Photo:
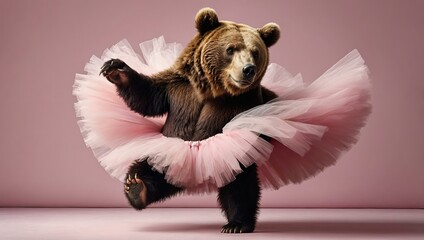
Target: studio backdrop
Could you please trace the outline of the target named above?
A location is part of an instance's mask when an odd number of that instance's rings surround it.
[[[78,127],[74,108],[75,98],[71,93],[76,73],[83,73],[85,64],[93,54],[100,56],[105,49],[125,38],[137,49],[138,43],[164,35],[167,42],[187,43],[195,34],[194,17],[198,10],[206,6],[214,8],[221,19],[244,23],[258,28],[271,21],[279,24],[282,32],[280,41],[270,48],[271,61],[283,66],[293,74],[301,73],[307,83],[311,82],[352,49],[358,49],[369,68],[373,84],[372,93],[373,112],[362,130],[358,143],[340,158],[336,165],[299,185],[288,185],[277,191],[263,191],[261,207],[315,207],[424,208],[424,87],[423,62],[424,56],[423,1],[358,1],[352,0],[286,1],[104,1],[2,0],[0,4],[0,110],[0,207],[128,207],[123,191],[123,185],[107,174],[84,143]],[[177,197],[157,207],[217,207],[215,195]]]

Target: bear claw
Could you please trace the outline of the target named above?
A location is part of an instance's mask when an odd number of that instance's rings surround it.
[[[221,230],[221,233],[248,233],[253,232],[253,228],[252,227],[236,224],[229,223],[229,224],[224,225]]]
[[[107,61],[106,61],[101,68],[100,74],[107,75],[110,71],[115,70],[123,69],[123,68],[127,66],[127,64],[121,60],[119,59],[112,59]]]

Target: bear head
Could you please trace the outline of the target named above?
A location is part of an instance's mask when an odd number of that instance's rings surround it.
[[[216,12],[210,8],[204,8],[199,11],[195,18],[195,22],[198,33],[185,50],[179,62],[181,65],[176,67],[183,70],[201,98],[214,98],[225,95],[237,96],[252,89],[260,86],[260,82],[266,71],[269,61],[269,55],[268,48],[277,42],[280,36],[280,30],[278,25],[274,23],[269,23],[258,29],[246,25],[228,21],[219,21]]]

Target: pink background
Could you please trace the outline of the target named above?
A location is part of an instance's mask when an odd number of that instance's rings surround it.
[[[282,38],[271,50],[271,60],[284,66],[293,73],[301,72],[307,81],[312,81],[348,52],[356,47],[362,53],[372,73],[374,87],[372,92],[374,111],[362,133],[359,143],[335,165],[318,176],[299,185],[290,185],[278,191],[263,192],[262,207],[331,207],[424,208],[424,80],[423,76],[424,50],[424,1],[340,1],[336,0],[314,1],[129,1],[55,1],[51,0],[23,1],[1,0],[0,5],[0,105],[1,109],[0,140],[0,206],[53,207],[112,207],[127,206],[121,183],[109,177],[84,144],[77,125],[73,105],[75,99],[71,94],[75,73],[82,73],[84,65],[92,54],[100,55],[104,49],[126,37],[135,47],[139,42],[163,35],[171,42],[187,43],[195,33],[193,17],[200,8],[207,6],[215,8],[220,18],[244,23],[257,27],[272,21],[281,25]],[[159,206],[216,206],[215,195],[210,196],[178,197]]]

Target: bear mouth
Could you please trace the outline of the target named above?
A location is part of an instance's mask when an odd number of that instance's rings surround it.
[[[229,76],[232,81],[240,88],[245,88],[251,85],[252,82],[250,78],[250,80],[246,80],[244,79],[238,80],[235,78],[230,74]]]

